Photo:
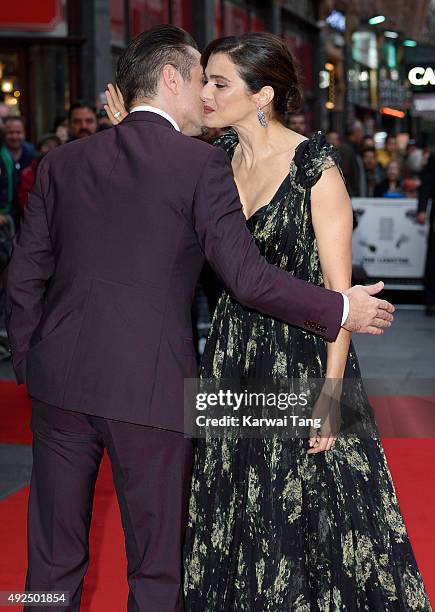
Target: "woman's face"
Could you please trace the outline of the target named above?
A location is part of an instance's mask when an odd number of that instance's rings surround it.
[[[387,170],[387,176],[389,180],[397,180],[399,177],[400,170],[398,165],[397,162],[392,162],[388,165]]]
[[[230,126],[235,126],[243,122],[248,118],[255,117],[257,112],[257,106],[255,96],[248,91],[245,83],[239,75],[235,64],[222,52],[211,56],[205,70],[205,82],[201,96],[204,106],[204,126],[211,128],[222,128]]]

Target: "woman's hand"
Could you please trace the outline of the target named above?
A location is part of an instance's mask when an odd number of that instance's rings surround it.
[[[316,454],[320,452],[331,450],[334,446],[340,429],[341,421],[341,406],[342,380],[330,379],[326,379],[319,397],[316,402],[313,409],[312,418],[320,420],[321,426],[317,429],[312,427],[310,430],[309,447],[308,454]]]
[[[110,82],[108,88],[105,92],[107,100],[107,104],[104,107],[111,122],[114,125],[120,124],[128,114],[125,108],[124,103],[123,97],[118,87],[114,87]]]

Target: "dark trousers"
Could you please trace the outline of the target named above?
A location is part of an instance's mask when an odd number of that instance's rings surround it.
[[[79,611],[84,578],[89,562],[89,533],[95,485],[99,467],[105,448],[109,455],[124,530],[128,564],[127,573],[129,588],[127,612],[182,612],[181,553],[185,524],[192,458],[192,444],[182,434],[68,411],[34,401],[32,419],[33,443],[33,462],[28,515],[28,567],[26,590],[70,591],[70,605],[55,609]],[[31,606],[28,611],[53,609]]]
[[[428,246],[425,270],[425,292],[427,305],[435,306],[435,216],[431,221],[428,240]]]

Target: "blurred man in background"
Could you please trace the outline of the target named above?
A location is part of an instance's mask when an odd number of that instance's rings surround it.
[[[374,136],[367,135],[362,138],[361,145],[361,149],[363,150],[369,148],[374,148],[376,151],[375,145],[375,141],[373,137]]]
[[[342,143],[341,141],[341,137],[338,131],[334,130],[329,130],[326,134],[326,141],[337,149],[340,149]]]
[[[98,119],[95,107],[91,104],[86,102],[77,102],[71,105],[68,116],[69,122],[69,126],[70,140],[74,140],[95,134],[98,130]]]
[[[373,197],[374,195],[376,185],[385,179],[385,173],[376,159],[376,151],[374,147],[368,147],[362,150],[362,158],[364,170],[364,181],[361,197]]]
[[[365,179],[364,174],[364,169],[360,153],[362,141],[364,136],[362,121],[355,120],[347,134],[347,138],[340,148],[341,162],[341,168],[344,176],[347,189],[350,197],[359,197],[363,189]]]
[[[306,126],[305,117],[303,113],[293,113],[288,115],[288,128],[302,135],[306,136]]]
[[[36,155],[35,147],[30,143],[26,141],[26,134],[24,121],[22,117],[14,116],[10,116],[4,119],[5,131],[4,144],[12,160],[19,179],[22,170],[31,164]]]

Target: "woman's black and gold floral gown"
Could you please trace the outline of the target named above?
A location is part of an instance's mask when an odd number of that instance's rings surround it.
[[[185,550],[185,612],[250,612],[427,611],[431,609],[411,548],[383,451],[378,436],[367,438],[353,436],[339,437],[332,451],[307,456],[307,439],[211,439],[197,441]],[[201,366],[202,378],[322,378],[326,367],[326,342],[314,335],[243,307],[224,292],[217,306]],[[318,133],[299,145],[288,175],[269,204],[256,212],[247,223],[260,250],[269,262],[303,279],[319,285],[323,283],[310,211],[310,190],[325,169],[336,163],[336,153]],[[355,408],[362,418],[371,419],[371,410],[361,382],[357,358],[351,347],[345,376],[356,379]],[[232,156],[237,140],[236,134],[232,131],[218,142]]]

